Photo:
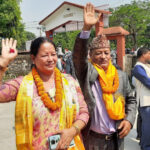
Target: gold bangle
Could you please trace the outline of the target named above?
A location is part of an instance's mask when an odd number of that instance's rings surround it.
[[[77,134],[81,133],[80,132],[80,128],[76,125],[74,124],[72,125],[75,129]]]

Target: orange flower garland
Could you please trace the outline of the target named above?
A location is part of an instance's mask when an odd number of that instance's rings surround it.
[[[59,71],[56,67],[54,71],[55,73],[55,86],[56,90],[55,97],[55,102],[52,101],[48,95],[48,93],[46,93],[44,87],[43,82],[35,68],[32,68],[32,72],[34,80],[38,90],[38,93],[41,98],[41,99],[46,107],[54,111],[55,110],[56,110],[62,106],[62,98],[63,92],[62,79],[60,71]]]
[[[99,81],[103,92],[106,93],[111,94],[116,92],[119,86],[119,79],[117,71],[115,71],[115,77],[114,75],[113,85],[109,84],[109,81],[106,85],[105,83],[99,75]]]

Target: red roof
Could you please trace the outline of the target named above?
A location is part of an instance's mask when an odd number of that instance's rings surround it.
[[[77,4],[65,1],[62,3],[62,4],[51,13],[49,15],[39,22],[40,25],[42,22],[43,22],[53,14],[61,7],[66,4],[70,5],[81,8],[82,10],[84,7],[84,6]],[[97,11],[95,12],[100,12],[106,14],[110,14],[110,12],[109,11],[94,9]]]

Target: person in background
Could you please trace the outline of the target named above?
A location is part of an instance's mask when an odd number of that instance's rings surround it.
[[[136,101],[131,89],[128,79],[126,74],[122,75],[111,63],[110,49],[110,45],[105,35],[100,35],[94,38],[89,47],[90,53],[89,51],[90,61],[88,61],[88,40],[92,26],[96,24],[101,16],[101,14],[97,17],[95,17],[95,10],[94,6],[89,2],[84,9],[84,25],[81,33],[77,36],[73,52],[73,61],[75,69],[76,76],[79,82],[85,98],[90,114],[90,119],[87,126],[82,132],[83,136],[83,140],[85,145],[86,150],[124,150],[123,138],[129,133],[134,123],[136,112]]]
[[[141,118],[141,134],[140,141],[141,149],[144,150],[150,150],[150,65],[149,67],[150,59],[150,49],[145,47],[141,48],[137,51],[137,58],[138,60],[132,72],[133,76],[134,76],[136,81],[135,82],[136,93],[137,105],[139,107],[139,111]]]
[[[17,150],[48,150],[50,149],[49,145],[54,143],[49,143],[48,138],[53,135],[60,134],[60,139],[57,145],[56,149],[59,150],[69,149],[84,150],[84,146],[80,137],[80,132],[86,125],[88,121],[89,116],[87,106],[85,102],[79,85],[77,81],[69,75],[61,73],[56,67],[57,59],[55,44],[47,38],[40,37],[32,41],[30,53],[32,61],[34,66],[29,74],[25,76],[21,76],[6,82],[2,84],[2,78],[10,62],[14,60],[17,55],[16,44],[16,40],[10,39],[2,40],[2,54],[0,57],[0,103],[4,103],[12,101],[16,101],[15,125]],[[69,148],[70,143],[74,138],[75,145],[71,148]]]
[[[63,60],[64,52],[63,54],[61,45],[58,45],[57,50],[57,56],[58,58],[57,63],[57,67],[63,74],[64,70]]]
[[[137,126],[136,127],[137,135],[136,139],[140,141],[141,135],[142,130],[141,132],[141,127],[142,119],[140,113],[140,107],[138,107],[138,111],[137,120],[137,124],[136,122]],[[136,94],[136,78],[134,77],[132,72],[134,71],[131,71],[131,77],[132,87],[133,87],[135,91],[135,96]],[[140,143],[139,142],[139,144],[140,144]]]
[[[62,60],[63,62],[62,58],[63,60],[63,55],[58,54],[57,67],[62,73],[63,71],[63,65]]]

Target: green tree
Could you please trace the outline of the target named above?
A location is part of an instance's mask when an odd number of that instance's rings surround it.
[[[61,45],[63,49],[66,48],[72,51],[73,50],[76,37],[79,33],[80,32],[78,29],[77,31],[73,31],[69,32],[58,33],[54,35],[53,40],[56,45],[56,46]],[[95,29],[92,29],[91,31],[90,40],[89,40],[90,42],[93,38],[94,36],[95,38]]]
[[[0,37],[2,38],[6,38],[6,37],[10,38],[11,37],[15,39],[17,39],[18,43],[18,49],[20,49],[22,44],[26,39],[26,35],[24,30],[24,26],[21,21],[22,20],[21,16],[20,5],[21,0],[0,0]]]
[[[70,50],[72,50],[74,45],[75,40],[77,35],[80,31],[73,31],[69,32],[57,33],[58,34],[54,35],[53,40],[57,47],[59,44],[60,44],[64,50],[64,48],[66,48]]]
[[[129,4],[122,5],[114,9],[111,9],[112,13],[112,14],[110,17],[110,26],[121,26],[125,29],[130,32],[130,35],[126,37],[126,47],[133,48],[135,49],[140,46],[145,44],[147,42],[146,37],[146,31],[150,22],[150,9],[149,11],[150,6],[150,2],[148,1],[133,1],[131,2],[133,3]]]
[[[36,38],[36,35],[33,33],[28,31],[24,31],[24,39],[21,44],[20,48],[21,50],[25,50],[26,48],[26,41],[28,41],[32,40]]]
[[[34,33],[27,31],[26,32],[26,36],[27,40],[32,40],[36,38],[36,35]]]

